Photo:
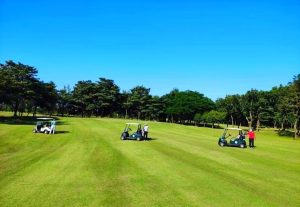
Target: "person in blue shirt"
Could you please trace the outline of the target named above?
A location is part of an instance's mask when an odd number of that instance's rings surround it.
[[[55,132],[56,126],[56,122],[54,118],[51,122],[50,133],[51,135],[51,133],[54,134]]]

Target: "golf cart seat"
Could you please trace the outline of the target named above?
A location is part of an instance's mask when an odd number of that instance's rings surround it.
[[[42,125],[37,125],[37,130],[40,131],[42,127]]]

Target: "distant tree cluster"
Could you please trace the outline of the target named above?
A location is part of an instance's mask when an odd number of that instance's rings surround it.
[[[281,129],[281,131],[285,131],[288,127],[294,129],[294,138],[299,134],[299,121],[300,117],[299,113],[300,105],[300,73],[288,84],[289,85],[276,87],[269,91],[260,91],[253,89],[247,92],[243,95],[231,95],[221,98],[216,101],[216,107],[218,111],[225,112],[226,116],[227,124],[236,125],[241,125],[259,129],[262,126],[268,126]]]
[[[37,68],[7,60],[4,64],[0,64],[0,110],[10,110],[14,112],[14,116],[21,116],[25,113],[30,114],[34,116],[38,113],[45,113],[50,115],[92,117],[91,116],[107,117],[130,118],[146,120],[166,121],[175,123],[205,125],[209,123],[213,128],[216,123],[224,123],[230,125],[243,126],[247,126],[258,129],[262,126],[267,126],[278,127],[283,131],[288,128],[293,128],[296,136],[299,132],[300,84],[300,74],[294,77],[293,81],[285,86],[274,87],[271,91],[260,91],[253,89],[242,95],[231,95],[219,99],[215,102],[196,91],[180,91],[176,89],[160,97],[150,95],[150,89],[143,86],[137,86],[128,91],[121,92],[119,87],[115,84],[113,80],[102,78],[95,82],[89,81],[78,81],[72,90],[68,87],[58,90],[53,82],[45,83],[37,78]]]
[[[130,118],[147,120],[166,121],[166,120],[178,123],[192,123],[196,113],[203,113],[215,108],[215,103],[211,100],[198,92],[174,90],[162,97],[150,95],[150,89],[143,86],[137,86],[128,91],[120,92],[120,88],[115,84],[113,80],[102,78],[95,82],[89,81],[78,81],[72,89],[68,87],[58,90],[53,82],[45,83],[36,77],[38,72],[36,68],[7,60],[5,64],[0,64],[0,102],[2,110],[10,110],[14,111],[14,116],[21,116],[25,113],[30,114],[34,116],[38,113],[54,114],[62,116],[74,116],[89,117],[93,116],[100,117],[109,117]]]
[[[54,82],[45,83],[39,80],[36,76],[38,72],[36,68],[26,65],[19,63],[18,64],[11,61],[7,61],[6,64],[0,64],[0,100],[1,106],[11,110],[14,112],[14,116],[22,116],[23,112],[32,113],[34,116],[39,108],[51,114],[54,110],[58,99],[56,88]]]

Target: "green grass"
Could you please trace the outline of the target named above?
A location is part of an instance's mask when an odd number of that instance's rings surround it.
[[[300,206],[300,142],[287,137],[280,137],[272,130],[264,130],[257,133],[256,149],[222,148],[217,145],[217,139],[223,131],[218,129],[201,128],[163,123],[147,122],[150,127],[150,136],[154,140],[141,142],[133,141],[120,141],[119,136],[124,127],[125,120],[107,119],[99,119],[63,118],[57,128],[59,133],[54,135],[36,134],[31,133],[33,126],[28,124],[24,125],[9,123],[0,123],[0,206],[7,206],[138,206],[260,206]]]

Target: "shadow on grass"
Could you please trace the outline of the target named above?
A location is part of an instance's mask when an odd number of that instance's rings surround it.
[[[64,134],[71,133],[69,131],[55,131],[55,134]],[[35,134],[44,134],[44,133],[38,132]],[[47,135],[51,135],[51,136],[54,134],[47,134],[46,132]]]
[[[36,120],[36,118],[34,117],[8,117],[0,116],[0,123],[3,124],[20,125],[31,125],[35,124]]]
[[[294,137],[294,132],[287,130],[281,131],[283,130],[276,130],[278,135],[280,136],[293,137]]]
[[[56,120],[56,124],[59,125],[68,125],[64,122],[59,120],[61,119],[57,117],[56,117],[37,116],[37,117],[28,116],[16,117],[12,117],[0,116],[0,124],[18,125],[35,125],[37,121],[37,118],[42,118],[40,117],[47,118],[55,118]]]
[[[146,139],[142,139],[141,142],[145,141],[154,141],[159,139],[155,138],[150,138],[150,137]],[[125,141],[135,141],[139,142],[141,141],[137,141],[136,139],[125,139]]]
[[[216,129],[223,129],[225,128],[220,125],[214,125],[214,127],[212,127],[212,124],[204,124],[206,125],[202,124],[198,124],[196,125],[191,125],[189,126],[194,126],[207,128]]]
[[[144,141],[154,141],[159,139],[156,138],[152,138],[148,137],[147,139],[144,139]]]
[[[69,131],[55,131],[55,134],[62,134],[71,133]]]

